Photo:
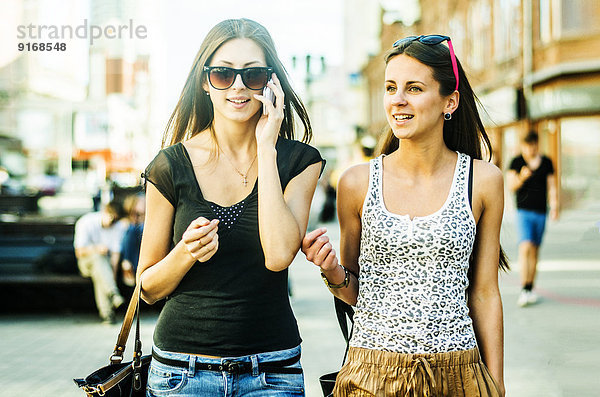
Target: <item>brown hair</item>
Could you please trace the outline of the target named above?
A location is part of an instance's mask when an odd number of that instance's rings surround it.
[[[124,210],[122,205],[119,201],[115,200],[112,200],[104,206],[104,211],[112,216],[112,220],[111,225],[121,219],[125,216]]]
[[[537,144],[539,141],[539,137],[537,132],[533,130],[531,130],[523,137],[522,141],[527,144]]]

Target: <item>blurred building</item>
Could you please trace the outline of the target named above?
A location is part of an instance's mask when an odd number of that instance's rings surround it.
[[[36,51],[18,50],[17,43],[40,43],[48,40],[30,39],[17,40],[17,25],[43,24],[44,16],[51,12],[53,6],[50,2],[16,1],[2,2],[1,8],[3,17],[4,32],[0,63],[0,134],[4,143],[13,142],[9,145],[0,143],[0,165],[7,170],[8,176],[2,187],[3,195],[21,196],[24,201],[29,196],[37,196],[39,191],[51,193],[60,189],[63,180],[71,176],[72,132],[73,104],[85,100],[87,80],[87,58],[85,49],[80,46],[70,46],[68,58],[63,51],[40,52]],[[64,3],[72,11],[59,15],[53,23],[61,25],[75,24],[72,15],[85,10],[83,3],[71,0]],[[78,58],[82,62],[72,62]],[[54,181],[54,186],[50,186],[50,181]]]
[[[398,35],[398,26],[408,26],[418,19],[419,13],[418,0],[407,0],[400,2],[392,0],[349,0],[345,2],[344,44],[345,64],[347,83],[345,97],[348,102],[347,107],[348,111],[347,115],[352,122],[356,133],[356,140],[353,156],[349,159],[352,164],[366,159],[366,153],[371,150],[387,124],[382,105],[384,91],[383,80],[384,70],[383,53],[395,39]]]
[[[315,143],[328,162],[322,182],[335,187],[340,174],[351,165],[365,160],[360,142],[371,142],[366,131],[368,107],[366,92],[367,88],[366,81],[363,77],[362,69],[369,57],[379,52],[379,25],[375,22],[379,21],[380,9],[378,1],[348,0],[343,2],[343,63],[334,67],[328,66],[326,57],[313,58],[304,75],[304,91],[301,95],[306,98],[315,135]],[[307,62],[295,69],[301,69]]]
[[[507,169],[509,159],[518,152],[519,137],[531,129],[538,131],[541,139],[541,149],[552,157],[557,167],[562,209],[600,204],[600,70],[600,2],[593,0],[420,0],[421,15],[415,23],[409,24],[394,20],[398,10],[383,3],[380,19],[380,52],[364,65],[363,74],[367,82],[368,109],[367,130],[376,134],[386,124],[380,100],[383,94],[383,54],[396,39],[409,35],[428,34],[443,34],[451,36],[457,54],[474,89],[485,109],[481,114],[493,144],[494,162],[503,169]]]
[[[342,66],[334,66],[328,65],[327,60],[324,56],[316,57],[309,54],[304,57],[292,59],[292,79],[303,82],[299,92],[301,96],[309,114],[314,138],[311,143],[318,147],[323,157],[327,159],[327,163],[324,179],[328,179],[333,171],[339,165],[345,163],[347,158],[351,155],[356,136],[354,125],[351,119],[352,112],[348,112],[346,93],[347,80]]]
[[[108,38],[104,27],[126,25],[137,27],[144,24],[153,8],[137,0],[111,1],[89,0],[66,0],[61,2],[59,11],[54,0],[10,0],[2,3],[0,9],[6,24],[7,39],[0,52],[0,137],[0,166],[8,170],[13,190],[35,191],[52,181],[60,181],[54,188],[57,200],[47,200],[48,208],[59,206],[76,209],[90,208],[92,196],[102,189],[108,180],[123,186],[130,186],[139,183],[139,170],[146,161],[152,91],[148,45],[144,40],[131,35],[126,28],[122,37]],[[65,51],[17,51],[18,43],[39,43],[43,42],[66,43]],[[49,27],[45,31],[46,36],[38,37],[35,30],[39,26],[56,26],[60,31],[69,33],[71,29],[80,34],[54,39],[48,38]],[[89,29],[85,39],[80,36],[91,25],[103,27],[105,34],[91,42]],[[17,26],[33,26],[33,35],[17,38]]]

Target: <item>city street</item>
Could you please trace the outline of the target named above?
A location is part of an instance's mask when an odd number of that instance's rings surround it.
[[[507,397],[600,397],[600,30],[600,0],[457,0],[344,0],[262,1],[0,0],[0,196],[0,397],[84,396],[73,381],[109,364],[125,312],[114,286],[113,275],[124,297],[131,293],[136,265],[160,262],[171,271],[197,250],[212,262],[197,263],[180,288],[209,298],[206,305],[175,308],[168,329],[181,328],[184,309],[199,313],[208,308],[237,331],[270,339],[269,332],[256,332],[248,318],[284,333],[257,301],[280,307],[286,291],[275,300],[257,280],[269,281],[257,252],[263,249],[268,266],[286,266],[293,257],[294,222],[306,209],[320,158],[324,159],[309,215],[308,232],[325,225],[336,252],[342,252],[334,202],[342,173],[352,191],[366,174],[359,169],[343,174],[350,167],[385,152],[389,157],[378,167],[382,206],[391,196],[392,206],[418,215],[438,202],[451,174],[450,151],[488,159],[505,177],[503,191],[498,185],[501,178],[478,164],[468,181],[481,189],[486,215],[477,227],[479,252],[495,254],[496,236],[502,197],[505,202],[500,241],[511,267],[498,275],[503,306],[504,376]],[[333,296],[324,284],[319,269],[298,252],[289,269],[289,298],[300,330],[306,397],[322,397],[319,376],[340,370],[346,347],[335,313]],[[521,284],[516,223],[516,204],[521,208],[547,212],[561,219],[547,221],[534,288],[539,301],[524,308],[516,304],[522,288],[532,286],[530,277]],[[141,304],[141,336],[144,354],[151,354],[154,328],[164,301],[152,306]],[[429,288],[430,302],[416,298],[424,318],[435,312],[442,325],[453,302]],[[467,238],[457,225],[434,258],[445,266]],[[406,301],[415,293],[402,286],[435,279],[434,271],[389,279]],[[448,194],[449,217],[441,209],[428,215],[454,226],[458,201]],[[241,220],[229,243],[218,246],[213,227],[232,228]],[[542,216],[531,214],[532,241],[541,231]],[[450,193],[460,189],[461,162],[457,161]],[[173,250],[168,235],[180,241],[184,229],[187,248]],[[420,238],[427,245],[437,230],[426,226]],[[223,298],[230,305],[221,313],[209,300]],[[133,333],[123,359],[132,361]],[[208,229],[190,219],[211,218]],[[103,324],[96,309],[95,292],[102,310]],[[538,252],[522,244],[520,252]],[[499,320],[486,323],[499,331]],[[224,336],[232,333],[213,325]]]
[[[538,276],[538,292],[542,298],[539,304],[519,309],[516,304],[519,288],[516,254],[515,232],[507,215],[502,235],[503,244],[513,264],[513,271],[501,275],[501,290],[504,303],[505,337],[505,373],[507,396],[579,397],[598,396],[600,388],[600,345],[597,340],[600,329],[600,259],[598,255],[600,235],[596,226],[598,211],[581,211],[564,215],[561,221],[549,224]],[[120,325],[102,326],[94,313],[69,313],[57,312],[44,314],[3,314],[0,318],[0,396],[82,396],[71,379],[83,376],[108,362]],[[321,396],[318,375],[339,369],[344,351],[344,344],[336,322],[331,297],[324,286],[316,269],[299,255],[291,268],[293,294],[292,301],[303,339],[303,359],[307,397]],[[152,329],[157,313],[148,309],[142,316],[142,337],[145,353],[150,351]],[[328,225],[330,235],[337,245],[338,231],[334,223]],[[129,345],[125,357],[130,360],[131,349]]]

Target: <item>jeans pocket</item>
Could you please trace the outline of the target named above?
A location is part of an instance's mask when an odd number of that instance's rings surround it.
[[[152,395],[161,396],[165,396],[178,391],[187,383],[187,371],[177,367],[172,367],[157,363],[153,361],[150,366],[148,380],[148,390]]]
[[[303,395],[304,389],[304,378],[303,373],[297,374],[264,373],[260,374],[262,385],[267,389],[277,390],[291,392],[296,393],[300,393],[297,395]]]

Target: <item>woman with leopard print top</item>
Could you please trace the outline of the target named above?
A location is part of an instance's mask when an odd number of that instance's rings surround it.
[[[348,358],[337,378],[333,396],[503,396],[503,315],[498,283],[498,268],[508,268],[499,241],[503,204],[503,182],[501,170],[482,158],[482,150],[491,157],[491,145],[477,111],[474,94],[447,36],[431,35],[405,38],[397,41],[386,56],[384,106],[390,130],[380,146],[381,155],[367,163],[351,167],[341,176],[338,186],[338,210],[341,232],[340,264],[324,229],[316,229],[303,239],[303,253],[319,267],[332,294],[356,308]]]

